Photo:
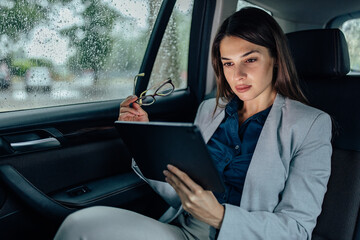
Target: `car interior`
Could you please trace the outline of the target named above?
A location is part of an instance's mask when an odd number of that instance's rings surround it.
[[[332,118],[333,124],[333,144],[332,169],[327,191],[325,198],[321,215],[319,216],[317,225],[313,233],[313,239],[357,239],[354,233],[358,234],[359,206],[359,162],[358,154],[359,146],[359,138],[357,133],[356,113],[354,118],[345,117],[350,110],[348,106],[349,101],[356,104],[358,100],[354,98],[355,94],[351,94],[352,89],[358,88],[359,76],[346,76],[350,70],[349,59],[349,55],[345,38],[340,29],[317,29],[315,30],[308,30],[290,33],[287,35],[296,66],[301,79],[302,87],[309,101],[312,105],[329,113]],[[309,63],[308,58],[315,60]]]
[[[132,210],[156,219],[169,207],[161,198],[131,170],[131,156],[114,125],[119,113],[119,106],[126,96],[121,96],[117,99],[6,111],[0,111],[0,239],[20,239],[25,238],[52,239],[64,218],[75,210],[98,205],[111,206]],[[218,27],[224,19],[243,6],[255,6],[266,10],[276,19],[286,34],[299,76],[301,86],[311,105],[330,114],[333,121],[333,149],[331,174],[321,213],[311,239],[322,240],[360,240],[360,113],[357,109],[360,103],[357,93],[360,88],[360,71],[352,68],[348,42],[340,27],[346,21],[360,18],[360,0],[337,1],[333,0],[308,1],[262,0],[192,0],[192,7],[186,69],[187,82],[185,87],[177,89],[169,96],[156,98],[154,105],[144,107],[151,121],[172,122],[193,122],[198,106],[203,100],[216,96],[216,82],[210,59],[211,43]],[[136,83],[135,92],[138,96],[154,81],[152,73],[158,67],[155,63],[162,53],[159,49],[168,39],[164,36],[176,4],[181,4],[184,0],[163,0],[155,17],[151,34],[146,44],[146,49],[136,74],[145,73]],[[141,135],[138,141],[141,146]]]

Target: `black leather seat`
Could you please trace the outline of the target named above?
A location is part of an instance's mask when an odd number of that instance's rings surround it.
[[[318,219],[317,225],[313,232],[313,239],[318,240],[351,240],[360,239],[360,219],[359,215],[360,197],[360,99],[359,95],[360,87],[360,76],[348,76],[350,65],[348,50],[344,34],[338,29],[321,29],[296,32],[287,34],[291,50],[304,92],[312,106],[323,110],[332,116],[334,125],[333,142],[332,171],[323,205],[322,212]]]

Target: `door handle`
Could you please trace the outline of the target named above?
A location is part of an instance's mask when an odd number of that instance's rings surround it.
[[[22,142],[10,143],[10,145],[14,150],[19,151],[26,151],[43,149],[48,148],[57,147],[61,146],[61,144],[56,138],[52,137],[48,137],[48,138],[34,140],[26,141]]]

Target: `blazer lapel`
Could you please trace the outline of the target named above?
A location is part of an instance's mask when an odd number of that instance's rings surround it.
[[[218,107],[215,112],[214,114],[215,115],[210,117],[214,118],[210,121],[209,119],[209,124],[206,126],[204,126],[202,132],[205,143],[207,143],[210,139],[218,127],[221,123],[225,116],[225,107]],[[224,106],[227,104],[226,102],[221,99],[219,101],[219,105]]]
[[[283,189],[284,179],[286,177],[284,167],[281,160],[281,145],[279,144],[278,131],[282,117],[282,111],[285,101],[284,97],[278,93],[271,110],[266,120],[256,146],[245,180],[240,206],[248,210],[272,210],[278,202],[278,192],[274,189]]]
[[[221,123],[225,116],[225,111],[223,110],[221,110],[218,115],[214,117],[213,121],[205,128],[203,132],[203,136],[205,143],[207,143],[218,127]]]

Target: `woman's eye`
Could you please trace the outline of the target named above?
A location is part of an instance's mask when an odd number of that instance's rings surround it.
[[[233,65],[232,63],[228,62],[227,62],[223,64],[225,67],[229,67]]]
[[[246,62],[249,63],[255,62],[257,59],[255,58],[250,58],[252,59],[247,59]]]

